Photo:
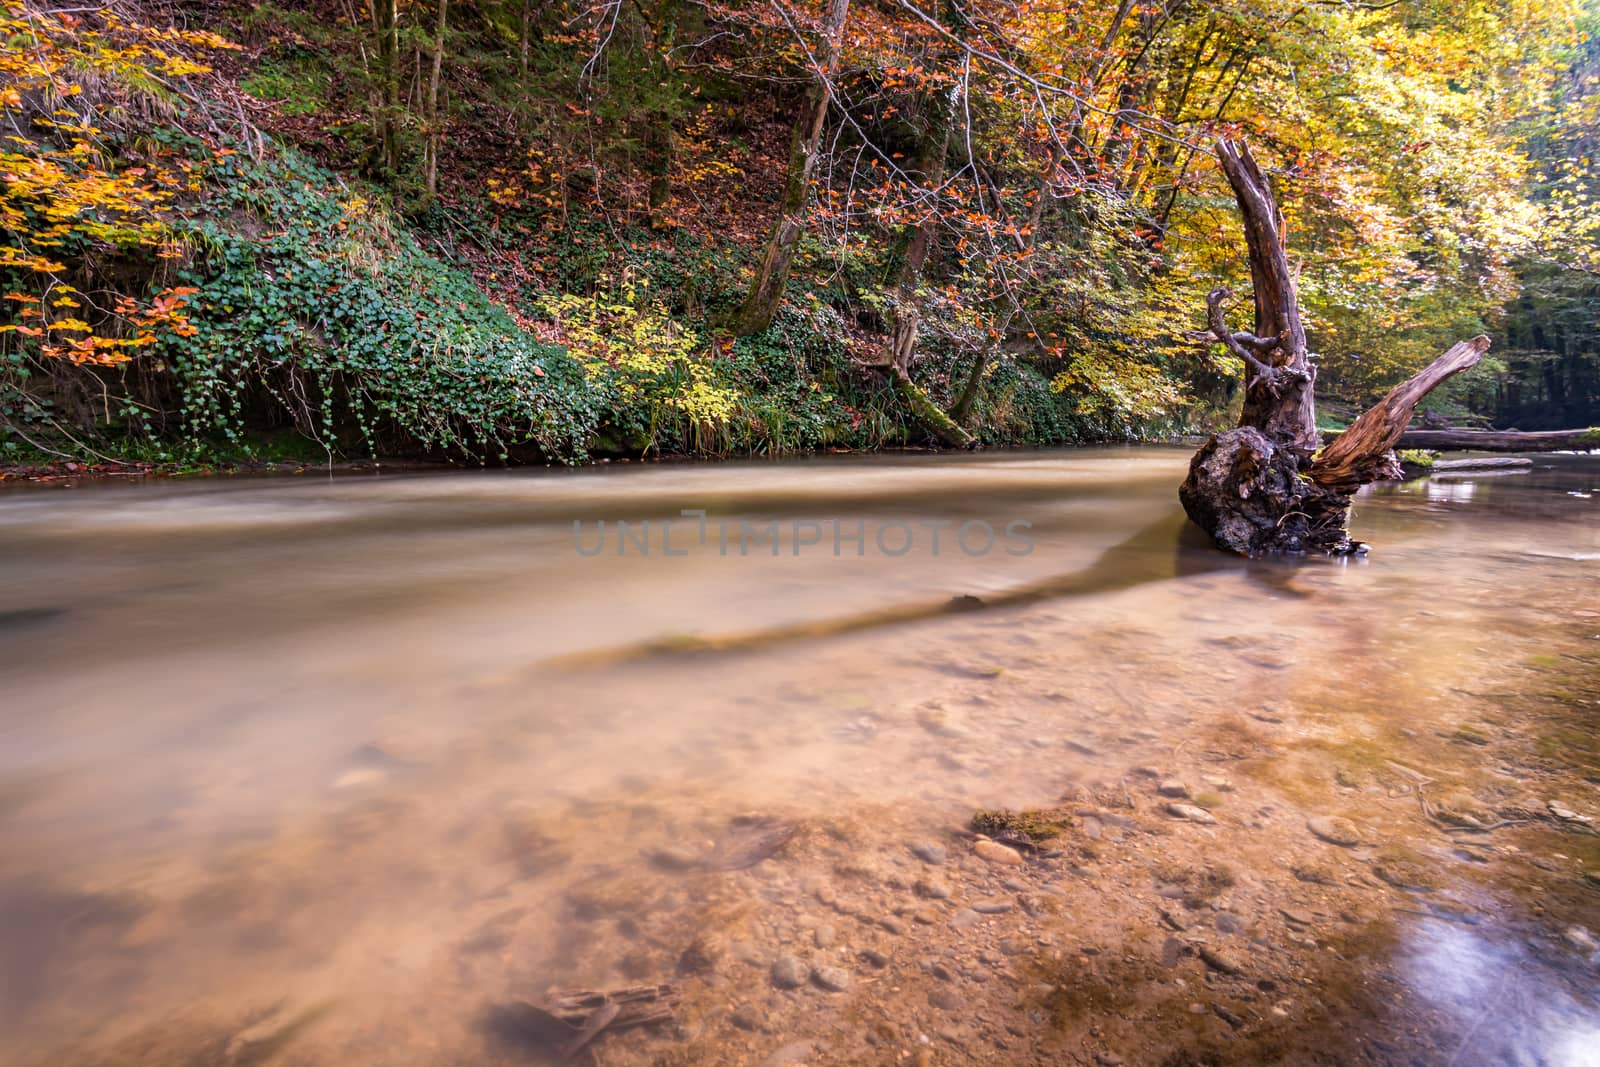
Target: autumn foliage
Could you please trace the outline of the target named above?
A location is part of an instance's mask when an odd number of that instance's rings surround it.
[[[451,378],[494,390],[483,410],[522,410],[551,385],[524,369],[485,383],[460,345],[380,355],[342,337],[306,290],[293,323],[241,326],[236,292],[274,292],[325,269],[328,297],[381,275],[373,256],[429,255],[472,286],[507,324],[506,349],[563,348],[583,418],[556,436],[585,450],[758,450],[967,439],[1004,444],[1131,436],[1227,423],[1242,368],[1204,332],[1204,293],[1222,284],[1247,291],[1231,198],[1208,149],[1217,137],[1247,138],[1269,170],[1282,207],[1322,390],[1353,405],[1377,396],[1457,336],[1505,332],[1493,358],[1431,403],[1452,417],[1489,417],[1533,388],[1580,411],[1600,401],[1600,333],[1576,310],[1596,295],[1596,11],[1592,0],[1421,0],[1400,4],[1153,0],[491,0],[473,5],[417,0],[201,7],[182,29],[134,6],[58,11],[12,0],[3,17],[0,276],[8,310],[0,351],[66,398],[120,387],[148,426],[195,427],[288,421],[330,450],[349,446],[358,411],[403,387],[393,368],[449,362]],[[387,409],[391,441],[437,439],[490,458],[504,453],[508,427],[410,395]],[[391,292],[373,321],[418,323],[427,339],[457,329],[410,292]],[[382,242],[343,240],[321,205],[357,202]],[[13,376],[30,404],[56,395]]]
[[[110,365],[130,359],[134,351],[154,344],[161,330],[183,337],[190,330],[183,309],[194,288],[168,286],[145,300],[122,292],[79,289],[94,282],[98,261],[143,253],[170,260],[183,256],[168,223],[177,199],[199,191],[203,162],[154,147],[137,160],[113,140],[143,113],[176,107],[180,94],[173,82],[210,70],[189,57],[193,51],[233,47],[211,32],[156,28],[122,17],[115,8],[53,12],[14,2],[6,6],[0,27],[6,46],[0,54],[0,119],[7,131],[0,153],[0,224],[4,229],[0,266],[16,273],[21,289],[5,294],[15,320],[0,329],[37,342],[44,357]]]

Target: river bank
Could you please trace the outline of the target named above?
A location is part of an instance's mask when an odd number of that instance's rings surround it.
[[[76,459],[38,459],[28,462],[0,463],[0,486],[8,482],[55,482],[98,479],[219,477],[223,476],[443,472],[470,470],[712,463],[747,461],[792,461],[834,456],[875,455],[962,454],[966,451],[1038,452],[1038,445],[985,445],[973,450],[950,449],[927,445],[862,449],[834,448],[759,456],[708,453],[643,456],[601,455],[577,464],[469,464],[456,460],[430,459],[402,456],[320,462],[308,459],[280,460],[243,459],[236,462],[194,465],[165,462],[121,461],[108,457],[95,462]],[[1203,435],[1135,440],[1063,442],[1049,447],[1063,449],[1146,445],[1196,444],[1205,440]]]

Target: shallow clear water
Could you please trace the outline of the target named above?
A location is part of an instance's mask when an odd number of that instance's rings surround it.
[[[1387,903],[1384,959],[1438,1031],[1473,1035],[1438,1062],[1595,1063],[1600,1041],[1593,963],[1560,937],[1570,925],[1599,929],[1600,897],[1581,877],[1600,863],[1582,823],[1518,822],[1505,864],[1460,863],[1372,768],[1390,758],[1502,808],[1548,801],[1600,815],[1594,742],[1599,712],[1600,458],[1542,457],[1528,474],[1443,477],[1362,495],[1353,531],[1376,547],[1366,560],[1257,563],[1230,560],[1196,540],[1175,504],[1188,450],[1146,448],[586,470],[227,480],[20,489],[0,495],[0,1060],[7,1062],[242,1062],[252,1021],[304,1004],[304,1024],[267,1052],[285,1062],[477,1063],[502,1054],[478,1025],[483,1005],[557,986],[598,988],[670,978],[683,938],[709,923],[737,926],[745,943],[782,938],[808,883],[782,858],[690,886],[659,850],[708,851],[738,813],[770,813],[848,841],[905,841],[963,821],[973,808],[1047,803],[1069,785],[1120,789],[1136,768],[1218,757],[1259,810],[1224,818],[1220,847],[1256,869],[1305,836],[1295,811],[1350,810],[1435,866],[1433,892],[1475,911],[1473,926]],[[1560,888],[1529,893],[1519,858],[1544,848]],[[764,1059],[705,1022],[694,1037],[732,1062]],[[1408,1029],[1372,1015],[1372,1034]]]

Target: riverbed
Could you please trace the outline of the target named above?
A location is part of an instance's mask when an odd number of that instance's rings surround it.
[[[1364,491],[1351,528],[1373,551],[1357,559],[1247,562],[1220,555],[1185,525],[1175,497],[1189,450],[1146,447],[594,469],[283,477],[26,487],[0,492],[0,1062],[22,1064],[479,1064],[560,1062],[545,1009],[564,991],[652,990],[664,1021],[603,1031],[570,1059],[607,1064],[1600,1064],[1600,457],[1540,456],[1528,472],[1457,473]],[[973,813],[1027,810],[1037,834],[1009,838]]]

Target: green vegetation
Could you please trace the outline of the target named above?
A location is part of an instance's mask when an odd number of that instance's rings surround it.
[[[240,81],[240,88],[245,92],[262,100],[276,103],[281,113],[286,116],[314,115],[326,106],[327,96],[325,77],[315,66],[305,62],[284,65],[266,64]]]
[[[564,349],[541,343],[484,296],[465,273],[430,256],[379,207],[339,189],[321,170],[287,152],[279,161],[254,166],[235,155],[217,166],[213,191],[194,220],[177,224],[177,234],[195,253],[177,276],[196,291],[189,304],[192,335],[170,338],[161,350],[182,391],[180,438],[200,450],[209,441],[242,444],[255,398],[273,400],[273,412],[331,453],[411,447],[504,459],[524,446],[549,456],[578,456],[593,433],[605,397]]]
[[[1427,410],[1459,423],[1526,414],[1535,397],[1569,426],[1591,423],[1600,407],[1600,335],[1591,326],[1597,223],[1591,153],[1597,17],[1590,0],[1535,7],[1510,0],[1373,9],[1267,3],[1176,7],[1154,21],[1112,2],[1042,10],[976,0],[962,7],[688,0],[459,6],[444,0],[208,8],[183,30],[134,2],[72,13],[6,0],[0,107],[13,131],[1,175],[0,460],[117,459],[200,466],[252,458],[446,457],[473,462],[578,462],[595,455],[751,454],[955,443],[1019,445],[1147,437],[1218,428],[1237,413],[1240,367],[1196,333],[1209,287],[1247,285],[1228,192],[1207,155],[1214,135],[1243,131],[1271,164],[1293,235],[1330,428],[1457,338],[1488,329],[1511,341],[1428,400]]]
[[[1428,469],[1432,467],[1436,457],[1434,452],[1422,449],[1407,449],[1398,451],[1397,457],[1405,467]]]
[[[1072,826],[1072,817],[1066,809],[1052,808],[1048,809],[1027,809],[1015,812],[1006,809],[980,810],[974,813],[970,822],[972,831],[990,836],[998,836],[1009,832],[1024,834],[1030,840],[1036,842],[1049,840],[1059,836]]]

